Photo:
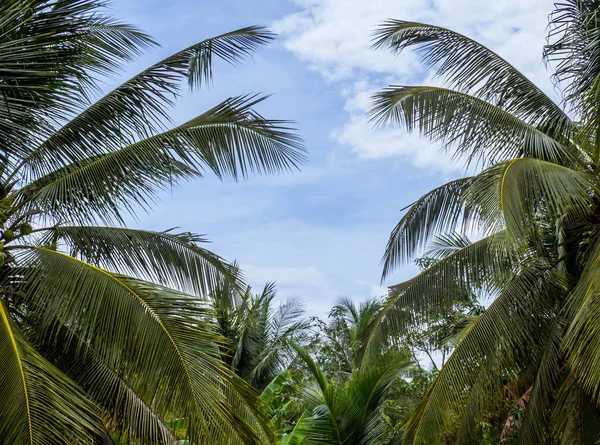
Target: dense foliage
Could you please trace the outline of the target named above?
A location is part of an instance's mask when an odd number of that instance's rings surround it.
[[[213,173],[219,177],[236,179],[254,173],[273,173],[294,168],[304,160],[300,141],[284,121],[265,119],[253,109],[263,98],[250,96],[230,98],[175,127],[168,116],[184,82],[194,90],[211,80],[212,65],[217,59],[234,64],[274,38],[262,27],[249,27],[201,41],[153,65],[104,95],[98,87],[106,76],[119,72],[136,56],[156,43],[147,35],[107,15],[103,0],[3,0],[0,4],[0,289],[0,442],[4,444],[87,444],[99,442],[176,444],[181,435],[191,443],[263,443],[271,436],[265,411],[254,391],[222,362],[223,338],[213,326],[214,310],[205,298],[223,276],[240,284],[223,259],[202,247],[203,238],[189,233],[155,232],[124,228],[124,218],[142,209],[148,210],[161,191],[187,179]]]
[[[600,325],[598,321],[600,302],[598,263],[600,259],[599,190],[600,141],[599,96],[600,2],[587,0],[564,0],[550,16],[549,33],[543,56],[564,99],[557,104],[499,55],[467,37],[438,26],[391,19],[379,28],[375,45],[398,53],[412,46],[448,87],[392,86],[375,95],[372,117],[381,124],[396,124],[436,141],[475,171],[474,175],[443,184],[415,201],[391,234],[384,260],[384,276],[429,244],[474,233],[480,238],[473,242],[451,243],[436,252],[436,261],[413,279],[392,287],[390,296],[368,336],[366,349],[378,349],[378,332],[404,335],[465,303],[465,297],[473,293],[487,298],[488,308],[471,321],[419,406],[404,427],[406,444],[469,443],[485,439],[486,443],[511,442],[526,444],[595,444],[600,438]]]
[[[243,282],[241,270],[202,246],[206,239],[192,233],[156,232],[125,228],[124,220],[142,210],[149,210],[161,191],[185,180],[210,173],[232,179],[296,169],[305,159],[300,139],[285,121],[265,119],[255,109],[264,97],[232,97],[178,126],[168,116],[185,82],[193,91],[211,81],[214,60],[237,63],[275,37],[265,27],[248,27],[201,41],[155,64],[105,94],[99,84],[156,43],[148,35],[109,16],[102,0],[5,0],[0,3],[0,411],[1,444],[219,444],[278,443],[282,445],[491,444],[597,444],[600,440],[600,61],[600,0],[562,0],[550,16],[548,43],[542,52],[563,100],[557,103],[496,53],[465,36],[439,26],[391,19],[379,27],[373,46],[397,53],[412,47],[447,86],[391,86],[374,96],[372,119],[381,125],[398,125],[440,143],[474,174],[437,187],[411,205],[391,234],[384,258],[384,279],[399,265],[414,260],[422,270],[416,277],[391,287],[388,296],[359,302],[341,298],[325,320],[306,317],[298,300],[278,304],[273,282],[257,293]]]

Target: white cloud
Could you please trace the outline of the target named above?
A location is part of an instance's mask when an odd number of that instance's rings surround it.
[[[412,20],[435,24],[453,29],[479,41],[497,52],[512,63],[547,92],[553,95],[553,89],[541,60],[542,47],[545,42],[547,18],[553,7],[553,0],[501,0],[494,2],[466,0],[405,0],[398,2],[383,0],[295,0],[300,10],[283,18],[274,24],[274,29],[283,36],[285,47],[315,70],[340,91],[345,100],[345,110],[348,116],[346,123],[332,132],[333,139],[362,159],[387,158],[393,156],[408,157],[416,166],[444,170],[457,169],[457,164],[448,163],[449,157],[438,153],[438,147],[416,137],[389,130],[376,132],[365,116],[371,93],[390,83],[407,84],[422,83],[427,74],[422,70],[414,53],[406,53],[397,58],[385,51],[375,51],[370,48],[372,34],[376,25],[389,18]]]

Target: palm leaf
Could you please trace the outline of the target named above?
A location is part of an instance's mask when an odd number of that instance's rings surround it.
[[[39,334],[36,339],[36,345],[44,354],[46,358],[50,360],[85,390],[88,395],[101,407],[105,422],[111,430],[115,430],[121,435],[136,443],[158,443],[168,445],[178,445],[179,443],[173,433],[151,407],[143,384],[122,371],[111,369],[92,347],[64,326],[61,326],[54,339]],[[35,332],[35,322],[29,328]]]
[[[389,20],[381,25],[375,36],[375,47],[387,47],[397,53],[409,47],[414,47],[419,51],[426,66],[437,68],[437,74],[447,80],[451,86],[465,93],[470,93],[480,99],[494,104],[530,125],[541,129],[552,137],[563,143],[572,131],[573,123],[562,109],[520,72],[497,54],[477,42],[451,30],[437,26],[414,22],[398,20]]]
[[[255,26],[241,29],[204,40],[170,56],[146,69],[103,97],[53,134],[30,154],[24,162],[34,175],[47,174],[52,170],[75,162],[81,162],[88,158],[117,150],[124,145],[128,145],[164,129],[164,123],[170,122],[169,114],[180,91],[182,80],[187,80],[190,87],[195,88],[212,79],[212,58],[217,57],[229,63],[235,63],[254,52],[257,48],[273,39],[273,34],[263,27]],[[105,138],[106,133],[118,136],[113,138]]]
[[[82,223],[97,219],[109,223],[113,220],[122,221],[121,211],[134,213],[136,205],[146,209],[158,192],[183,180],[202,175],[202,170],[209,169],[221,178],[229,177],[235,179],[246,176],[250,173],[272,173],[297,167],[305,159],[299,139],[280,121],[266,120],[251,108],[264,98],[240,97],[227,100],[216,107],[182,125],[158,135],[150,137],[114,152],[91,158],[56,171],[26,186],[19,194],[16,200],[25,208],[41,208],[61,219]]]
[[[64,119],[65,112],[77,110],[87,103],[87,94],[96,87],[94,75],[114,73],[144,49],[154,43],[149,37],[133,27],[121,23],[107,16],[103,10],[104,2],[95,0],[35,1],[26,0],[4,1],[0,6],[0,51],[2,58],[0,64],[3,80],[0,90],[0,135],[7,144],[5,150],[8,154],[21,156],[27,152],[27,147],[23,144],[25,135],[34,131],[39,135],[49,134],[51,122]],[[39,119],[44,113],[47,119]]]
[[[434,189],[409,206],[409,209],[396,226],[389,237],[383,259],[383,269],[382,278],[387,277],[393,269],[412,257],[418,249],[426,246],[431,238],[440,233],[455,231],[460,221],[466,222],[468,215],[463,198],[464,191],[470,186],[472,178],[462,178],[450,182]]]
[[[465,158],[467,166],[472,163],[488,165],[504,160],[522,156],[533,157],[552,162],[561,163],[573,162],[579,156],[570,145],[564,145],[543,131],[536,125],[532,125],[500,107],[468,94],[438,87],[420,86],[392,86],[375,95],[370,113],[374,121],[381,125],[392,123],[405,127],[409,131],[417,129],[422,135],[435,142],[441,142],[445,150],[451,150],[455,159]]]
[[[161,417],[175,413],[189,419],[188,435],[192,443],[200,441],[200,437],[218,440],[227,436],[232,442],[251,443],[260,442],[262,434],[261,430],[260,407],[256,398],[223,367],[218,349],[219,337],[207,324],[212,315],[204,309],[196,298],[146,282],[108,272],[61,253],[43,248],[29,248],[16,251],[18,261],[29,268],[26,278],[28,283],[27,301],[39,314],[38,328],[53,339],[57,322],[66,325],[97,353],[111,369],[126,369],[131,378],[139,379],[153,396],[153,409]],[[254,398],[254,406],[247,403]]]
[[[79,387],[37,353],[28,343],[13,321],[4,303],[0,303],[0,351],[1,365],[0,390],[3,396],[0,405],[0,441],[16,445],[53,444],[75,442],[91,443],[100,435],[101,423],[94,406]]]
[[[490,227],[499,228],[505,224],[509,235],[520,236],[531,234],[539,225],[533,222],[550,218],[551,223],[559,216],[568,213],[574,217],[585,218],[591,212],[592,193],[596,188],[593,175],[588,171],[577,171],[570,168],[536,159],[522,158],[499,164],[477,175],[465,198],[471,207],[477,209],[478,216]]]
[[[174,288],[186,293],[206,296],[216,287],[219,280],[224,277],[238,284],[241,280],[240,274],[232,275],[230,265],[223,259],[198,244],[207,242],[203,237],[189,233],[175,233],[171,231],[157,232],[135,229],[89,226],[56,226],[48,230],[39,242],[40,246],[47,244],[54,240],[65,243],[72,255],[76,255],[87,262],[114,272],[136,276]]]
[[[506,286],[501,293],[475,323],[471,325],[440,372],[420,406],[407,424],[405,437],[406,443],[434,443],[450,425],[450,411],[466,422],[476,417],[478,410],[485,406],[485,401],[480,398],[493,397],[490,390],[501,371],[508,366],[514,373],[519,369],[525,369],[535,353],[534,343],[543,343],[553,309],[556,300],[543,295],[556,285],[548,271],[548,265],[539,264],[527,268]],[[463,398],[476,388],[478,392],[469,395],[480,402],[471,405],[462,403]],[[467,408],[473,409],[467,412]]]

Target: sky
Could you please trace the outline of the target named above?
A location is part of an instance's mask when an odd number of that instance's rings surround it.
[[[372,94],[390,84],[415,85],[440,83],[420,65],[416,55],[409,52],[396,57],[383,50],[370,49],[371,36],[377,25],[390,18],[431,23],[458,31],[485,44],[518,68],[551,96],[557,97],[541,57],[553,0],[367,0],[115,0],[111,7],[116,16],[143,29],[162,45],[137,60],[123,77],[107,81],[107,89],[154,62],[207,37],[250,25],[267,25],[280,35],[278,39],[238,66],[216,63],[211,88],[182,96],[172,116],[175,123],[182,123],[228,97],[251,93],[273,94],[258,110],[268,118],[293,120],[306,145],[308,161],[299,172],[271,177],[251,177],[244,182],[221,182],[211,176],[189,182],[163,195],[150,213],[142,213],[129,225],[158,231],[180,226],[181,230],[204,234],[213,242],[207,247],[229,260],[238,260],[249,284],[258,290],[268,281],[276,281],[280,300],[293,297],[303,300],[307,314],[325,317],[338,298],[344,296],[359,301],[386,294],[386,286],[408,279],[419,270],[412,263],[400,268],[381,284],[381,259],[389,233],[402,216],[401,210],[431,189],[464,173],[464,165],[451,162],[451,153],[441,153],[438,146],[398,128],[375,129],[366,116]]]

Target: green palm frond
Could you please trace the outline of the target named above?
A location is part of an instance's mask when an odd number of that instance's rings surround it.
[[[600,351],[599,343],[600,339],[600,333],[598,329],[597,318],[600,313],[600,294],[598,274],[598,268],[600,264],[600,244],[597,239],[591,251],[587,265],[571,297],[571,304],[574,308],[574,318],[567,331],[562,346],[569,355],[569,362],[577,378],[579,385],[590,394],[596,403],[600,399],[600,380],[599,371],[596,365]]]
[[[191,294],[208,297],[209,292],[217,286],[220,277],[225,277],[238,285],[242,278],[239,273],[233,275],[229,264],[224,259],[199,245],[208,242],[203,237],[189,233],[174,233],[173,231],[157,232],[136,229],[90,226],[57,226],[47,230],[39,242],[40,246],[50,244],[55,240],[65,244],[70,253],[92,264],[114,272],[136,276]]]
[[[290,438],[303,437],[302,443],[318,445],[346,443],[351,444],[374,445],[382,442],[385,432],[383,417],[383,407],[390,394],[393,383],[407,372],[411,365],[409,362],[388,358],[386,363],[371,362],[371,366],[354,374],[345,385],[328,383],[322,371],[305,349],[296,345],[296,350],[309,369],[316,384],[306,388],[304,393],[305,413],[297,427],[298,432],[294,431]]]
[[[564,377],[562,372],[557,372],[562,368],[563,358],[560,352],[560,344],[563,332],[562,323],[558,320],[549,332],[544,345],[540,348],[541,356],[537,369],[530,400],[524,415],[519,433],[520,442],[524,445],[532,445],[545,443],[550,436],[549,429],[551,412],[548,408],[552,406],[561,381]]]
[[[579,171],[563,166],[531,158],[521,158],[498,164],[476,176],[471,187],[465,195],[470,207],[477,209],[478,216],[489,226],[498,229],[505,225],[509,234],[519,236],[530,234],[537,227],[536,220],[555,219],[567,213],[583,219],[587,218],[592,208],[592,193],[597,187],[594,176],[588,171]]]
[[[134,379],[124,371],[109,367],[89,344],[85,342],[63,325],[57,333],[55,339],[42,335],[36,335],[36,347],[51,361],[64,372],[88,394],[100,408],[106,427],[136,443],[158,443],[168,445],[178,445],[179,443],[173,432],[151,407],[151,395],[143,383]],[[30,329],[35,331],[36,324],[30,324]]]
[[[154,43],[148,36],[131,26],[123,24],[109,17],[101,9],[104,1],[89,1],[69,0],[63,1],[20,0],[3,2],[0,6],[0,27],[3,31],[0,36],[1,69],[3,80],[0,90],[0,115],[2,119],[0,126],[0,137],[12,143],[4,148],[8,154],[21,156],[28,151],[22,144],[25,134],[22,130],[35,131],[43,134],[48,131],[52,121],[63,119],[65,112],[78,110],[87,102],[88,93],[96,88],[95,75],[111,74],[121,69],[124,62],[129,61],[143,50]],[[32,110],[38,110],[37,116],[32,116]]]
[[[477,42],[454,31],[437,26],[414,22],[398,20],[388,20],[381,25],[375,35],[374,47],[386,47],[397,53],[409,47],[415,47],[427,67],[436,68],[436,74],[447,80],[451,87],[491,103],[514,115],[528,124],[541,129],[561,142],[572,130],[573,123],[563,110],[534,84],[514,67],[494,52]]]
[[[170,122],[169,114],[175,103],[175,99],[180,93],[182,81],[186,80],[191,88],[199,87],[212,79],[212,64],[215,57],[233,64],[253,53],[258,47],[271,41],[275,36],[265,27],[254,26],[244,28],[202,41],[170,56],[146,69],[100,99],[41,143],[24,161],[23,165],[32,171],[30,175],[38,176],[74,162],[81,162],[88,158],[117,150],[140,139],[164,130],[164,125]],[[118,135],[114,138],[105,138],[106,133]]]
[[[563,84],[566,88],[565,93],[570,105],[576,108],[582,105],[582,100],[593,85],[600,73],[600,58],[597,53],[600,48],[600,32],[598,4],[595,0],[564,0],[554,6],[555,8],[550,17],[548,43],[544,48],[544,59],[555,66],[553,76],[557,83]]]
[[[388,276],[392,270],[411,258],[417,250],[426,246],[431,238],[439,234],[455,231],[460,223],[466,223],[469,214],[466,210],[463,195],[471,184],[473,178],[462,178],[443,185],[432,190],[408,207],[408,210],[390,234],[383,259],[383,269],[382,278]]]
[[[114,152],[87,159],[56,171],[35,181],[21,190],[15,200],[26,209],[43,209],[59,218],[80,223],[97,219],[104,222],[121,221],[121,211],[134,213],[137,206],[148,207],[159,191],[194,176],[201,176],[203,171],[208,169],[221,178],[245,178],[250,173],[269,174],[298,167],[305,159],[299,138],[291,133],[284,122],[265,119],[251,108],[265,98],[243,96],[227,100],[205,113],[173,129],[140,141]]]
[[[498,291],[500,277],[509,277],[516,271],[519,264],[517,260],[528,253],[524,246],[517,246],[507,243],[506,232],[499,232],[456,250],[451,254],[432,265],[415,277],[405,282],[390,287],[389,298],[366,333],[363,343],[367,350],[377,346],[371,342],[378,336],[379,329],[400,334],[409,330],[412,325],[426,321],[429,313],[444,313],[465,298],[474,289],[483,289],[492,294]]]
[[[526,269],[507,285],[486,311],[471,325],[438,375],[427,395],[407,425],[405,439],[407,444],[435,443],[444,428],[450,428],[450,412],[467,422],[482,414],[476,412],[485,406],[485,398],[493,397],[489,389],[495,385],[502,385],[502,381],[496,381],[503,371],[526,369],[530,361],[534,359],[535,343],[543,343],[546,332],[552,324],[551,310],[555,304],[554,298],[538,298],[551,290],[556,284],[548,271],[548,265],[540,264]],[[478,401],[473,405],[461,403],[466,396]],[[464,412],[470,407],[472,411]]]
[[[438,261],[447,257],[457,251],[463,249],[472,244],[471,240],[465,235],[458,233],[452,233],[440,235],[433,239],[429,245],[428,249],[424,252],[424,256]]]
[[[217,440],[226,437],[235,442],[244,443],[260,442],[262,432],[251,427],[248,418],[253,418],[256,425],[261,423],[247,402],[250,397],[223,366],[218,349],[220,338],[210,327],[211,313],[201,306],[197,298],[129,277],[113,274],[56,251],[43,248],[26,248],[15,252],[20,262],[29,269],[26,275],[28,283],[27,300],[38,315],[37,327],[52,339],[58,322],[67,326],[86,344],[90,346],[111,369],[127,369],[127,383],[137,382],[153,394],[153,410],[163,418],[174,413],[189,419],[188,436],[192,443],[199,442],[201,437]]]
[[[575,161],[579,156],[570,146],[566,146],[543,131],[539,126],[530,124],[500,107],[468,94],[444,88],[425,86],[391,86],[375,95],[370,113],[373,121],[381,125],[392,123],[404,127],[410,131],[416,130],[432,141],[442,143],[445,150],[452,152],[455,159],[465,158],[466,164],[479,164],[488,165],[504,160],[523,156],[561,163]]]
[[[571,445],[579,444],[584,445],[596,445],[600,436],[600,410],[597,404],[593,402],[588,394],[578,384],[575,378],[571,376],[565,380],[557,395],[557,405],[553,417],[553,423],[554,435],[561,443]]]
[[[387,47],[397,54],[410,46],[417,50],[426,66],[435,70],[452,89],[427,87],[392,87],[376,95],[372,114],[381,124],[390,122],[420,132],[469,162],[478,160],[484,171],[434,190],[415,203],[391,235],[384,258],[384,275],[434,240],[430,254],[435,264],[413,279],[392,287],[388,301],[368,332],[366,347],[375,348],[383,335],[399,335],[427,323],[429,313],[446,309],[466,291],[495,299],[483,315],[474,318],[461,335],[454,352],[406,426],[406,443],[438,443],[444,434],[457,443],[473,443],[498,430],[500,442],[529,444],[554,443],[566,444],[596,443],[600,437],[600,375],[597,364],[600,359],[597,322],[600,315],[598,217],[600,213],[597,164],[600,157],[599,119],[600,74],[600,3],[595,0],[567,0],[557,3],[549,19],[549,34],[544,56],[558,87],[563,89],[564,104],[557,104],[501,57],[471,39],[444,28],[419,23],[391,20],[382,25],[376,35],[375,47]],[[465,227],[492,236],[468,245]],[[491,428],[486,434],[482,422]]]
[[[3,443],[18,445],[46,445],[80,441],[84,443],[91,443],[100,436],[101,422],[95,406],[87,397],[82,390],[35,351],[12,320],[7,307],[0,301],[0,388],[3,400],[0,404],[0,437]]]

